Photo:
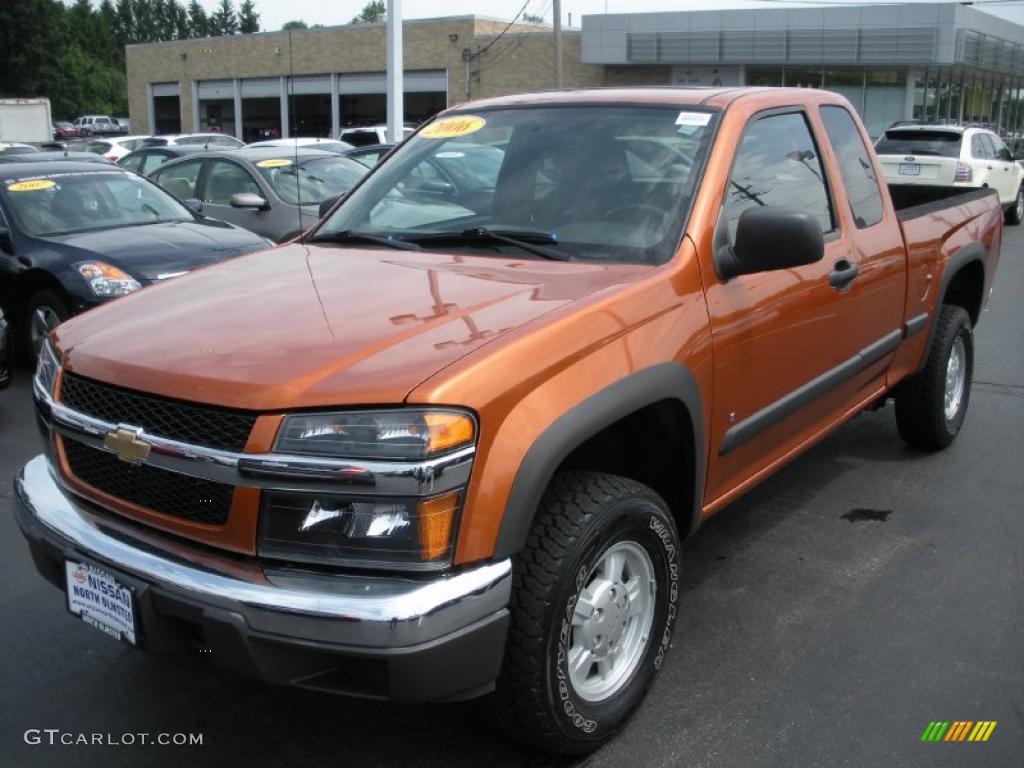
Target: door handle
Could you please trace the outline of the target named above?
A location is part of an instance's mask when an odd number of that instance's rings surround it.
[[[843,292],[848,289],[853,280],[859,275],[859,269],[857,265],[850,262],[844,258],[836,262],[833,270],[829,273],[828,277],[830,285],[838,291]]]

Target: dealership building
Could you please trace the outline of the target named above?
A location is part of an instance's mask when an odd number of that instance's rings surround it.
[[[951,3],[586,15],[579,30],[569,28],[563,35],[564,87],[635,85],[741,85],[821,87],[843,93],[859,111],[873,136],[897,120],[978,123],[1005,134],[1024,132],[1024,27],[967,6]],[[218,129],[249,141],[265,135],[336,135],[345,126],[385,121],[385,27],[381,23],[128,46],[127,53],[130,117],[139,131],[173,132]],[[469,16],[405,21],[403,33],[406,120],[418,122],[447,106],[475,98],[554,87],[554,47],[550,27]]]

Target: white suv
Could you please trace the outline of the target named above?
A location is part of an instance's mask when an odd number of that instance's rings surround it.
[[[996,190],[1006,215],[1006,223],[1016,225],[1024,219],[1024,170],[1001,139],[990,130],[949,125],[903,125],[892,126],[877,140],[875,147],[887,182],[891,184],[916,184],[965,187],[989,187]]]
[[[95,115],[88,115],[77,118],[74,122],[74,125],[80,128],[80,135],[84,136],[96,134],[102,134],[115,133],[121,130],[120,126],[112,120],[109,116]]]

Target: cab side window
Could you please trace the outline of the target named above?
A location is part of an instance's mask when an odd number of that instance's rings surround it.
[[[256,182],[248,172],[236,163],[225,161],[213,161],[208,172],[205,183],[204,201],[215,204],[229,204],[231,196],[237,193],[252,193],[262,197],[263,193]]]
[[[882,220],[883,206],[879,185],[871,163],[868,151],[849,112],[844,108],[836,106],[824,106],[819,110],[825,130],[834,151],[849,201],[853,218],[858,228],[867,228]]]
[[[154,180],[168,192],[181,200],[186,200],[192,198],[197,198],[196,185],[203,161],[196,160],[179,164],[172,167],[162,169],[154,176]]]
[[[744,211],[755,206],[780,206],[803,209],[817,217],[823,233],[833,231],[835,225],[821,160],[803,113],[794,112],[755,118],[746,128],[737,154],[726,192],[724,209],[729,231],[730,241],[734,241],[739,218]]]

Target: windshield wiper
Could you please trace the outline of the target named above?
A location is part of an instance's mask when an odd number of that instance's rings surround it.
[[[421,250],[420,246],[415,243],[393,238],[375,235],[368,233],[351,230],[343,230],[336,232],[314,236],[308,242],[367,242],[382,245],[401,250]]]
[[[515,246],[546,259],[558,261],[568,261],[572,258],[565,251],[545,245],[558,243],[557,239],[553,234],[539,231],[527,231],[512,230],[508,231],[494,230],[483,227],[477,227],[460,231],[429,233],[411,236],[418,242],[452,241],[463,242],[499,242]]]

